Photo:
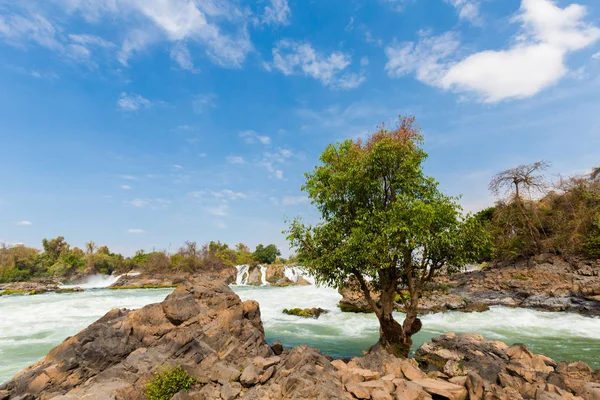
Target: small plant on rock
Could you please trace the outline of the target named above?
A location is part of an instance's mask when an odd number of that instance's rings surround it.
[[[195,378],[191,377],[180,365],[175,367],[169,367],[155,372],[155,377],[147,382],[145,389],[145,394],[149,400],[169,400],[177,393],[182,390],[188,391],[196,381]]]

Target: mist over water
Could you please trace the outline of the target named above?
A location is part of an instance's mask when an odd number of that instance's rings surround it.
[[[106,289],[91,289],[80,293],[46,294],[31,296],[0,296],[0,382],[6,381],[23,368],[37,361],[67,337],[75,334],[114,308],[139,308],[148,304],[162,301],[173,289],[110,290]],[[231,288],[244,300],[251,299],[259,301],[267,341],[281,340],[286,347],[307,344],[335,357],[349,357],[357,355],[376,342],[378,335],[378,322],[373,314],[342,313],[336,306],[341,297],[334,289],[311,286],[293,286],[282,288],[267,286],[254,287],[237,285]],[[416,335],[413,350],[426,340],[445,332],[477,332],[489,339],[505,341],[508,345],[518,342],[525,343],[533,350],[558,360],[583,360],[595,368],[600,368],[600,318],[591,318],[565,313],[546,313],[529,310],[497,307],[482,313],[447,312],[423,317],[423,331]],[[283,314],[283,308],[321,307],[330,311],[317,320],[300,318]]]

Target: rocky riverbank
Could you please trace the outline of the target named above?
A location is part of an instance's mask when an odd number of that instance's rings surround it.
[[[593,371],[583,363],[557,363],[545,357],[534,354],[520,345],[510,347],[498,342],[488,342],[477,335],[459,335],[447,334],[423,345],[417,352],[421,368],[415,359],[399,360],[374,349],[372,353],[349,360],[331,360],[317,350],[306,347],[283,349],[280,345],[268,346],[265,341],[259,306],[255,301],[243,301],[221,280],[198,275],[195,279],[183,282],[161,303],[149,305],[138,310],[115,309],[54,349],[42,360],[19,373],[10,381],[0,387],[0,400],[50,399],[65,400],[85,398],[94,399],[143,399],[146,383],[153,378],[156,371],[167,366],[180,366],[193,380],[189,393],[180,392],[173,399],[464,399],[597,399],[600,394],[600,371]]]
[[[545,311],[560,311],[573,312],[589,316],[600,316],[600,260],[575,260],[567,261],[557,256],[547,254],[514,264],[494,265],[483,270],[460,273],[449,277],[440,277],[431,286],[430,290],[420,302],[420,312],[424,314],[450,310],[461,311],[483,311],[494,305],[529,308]],[[371,312],[370,308],[356,285],[351,282],[339,291],[343,297],[339,305],[343,311],[358,312]],[[403,311],[400,298],[396,309]],[[378,294],[374,291],[372,295],[378,299]]]
[[[79,287],[71,287],[67,288],[63,287],[59,283],[52,280],[48,280],[44,281],[20,282],[0,284],[0,296],[17,294],[28,295],[33,295],[54,292],[59,293],[80,292],[84,290]]]

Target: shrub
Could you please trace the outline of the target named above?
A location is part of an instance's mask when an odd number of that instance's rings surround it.
[[[156,371],[154,378],[147,382],[145,389],[145,394],[149,400],[169,400],[178,392],[182,390],[189,391],[189,390],[195,382],[195,378],[191,377],[181,366],[177,366],[164,369],[161,371]]]

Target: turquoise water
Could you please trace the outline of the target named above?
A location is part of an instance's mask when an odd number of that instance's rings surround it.
[[[7,380],[23,368],[37,361],[66,338],[81,330],[113,308],[138,308],[147,304],[162,301],[172,289],[119,290],[94,289],[79,293],[47,294],[32,296],[0,296],[0,382]],[[328,288],[304,287],[289,287],[285,288],[233,286],[243,300],[251,299],[259,301],[268,342],[279,339],[288,347],[304,344],[318,348],[324,353],[337,357],[348,357],[358,355],[377,341],[378,325],[375,315],[343,313],[336,306],[340,298],[336,291]],[[489,339],[500,340],[510,344],[518,342],[525,343],[533,350],[557,360],[583,360],[595,368],[600,368],[600,318],[591,318],[565,313],[547,313],[528,310],[497,307],[483,313],[463,313],[451,312],[425,316],[423,320],[424,329],[415,338],[414,350],[423,342],[445,332],[477,332]],[[282,314],[282,308],[321,307],[331,311],[317,320],[300,318]]]

